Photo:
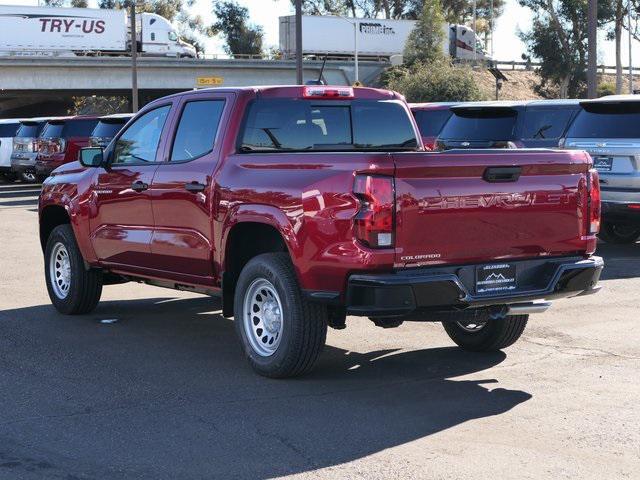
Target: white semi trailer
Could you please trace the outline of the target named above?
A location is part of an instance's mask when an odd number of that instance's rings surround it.
[[[360,57],[391,57],[402,55],[407,40],[416,23],[415,21],[406,20],[371,19],[331,16],[302,16],[302,50],[304,55],[329,55],[352,56],[357,48]],[[445,24],[443,28],[445,34],[442,46],[443,52],[453,58],[471,60],[475,59],[488,61],[492,60],[483,43],[471,28],[463,25]],[[280,49],[286,57],[295,56],[295,16],[280,17],[279,31]]]
[[[82,8],[64,8],[0,5],[0,55],[55,55],[59,56],[76,55],[127,55],[130,50],[130,24],[126,11]],[[182,41],[169,21],[161,16],[150,13],[143,13],[136,16],[137,43],[140,54],[144,56],[190,57],[195,58],[198,54],[193,46]]]

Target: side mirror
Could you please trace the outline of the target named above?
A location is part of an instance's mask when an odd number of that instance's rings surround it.
[[[86,148],[82,148],[80,151],[79,160],[81,164],[85,167],[99,167],[103,164],[104,158],[103,153],[103,149],[99,147],[90,147]]]

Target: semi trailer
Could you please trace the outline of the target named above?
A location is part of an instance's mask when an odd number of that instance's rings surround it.
[[[333,55],[340,56],[353,56],[357,49],[359,57],[384,57],[389,58],[403,54],[406,42],[417,21],[411,20],[400,20],[357,18],[334,16],[309,16],[302,16],[302,55],[311,56]],[[491,57],[487,52],[483,42],[472,29],[464,25],[450,24],[444,23],[443,27],[444,39],[441,46],[444,53],[455,59],[491,61]],[[279,18],[279,41],[280,49],[287,59],[296,55],[295,16],[284,16]]]
[[[89,8],[65,8],[0,5],[0,56],[48,56],[129,55],[131,40],[130,22],[126,10],[93,9]],[[181,40],[170,22],[162,16],[151,13],[142,13],[136,16],[136,28],[137,50],[142,56],[193,57],[197,57],[195,47]]]

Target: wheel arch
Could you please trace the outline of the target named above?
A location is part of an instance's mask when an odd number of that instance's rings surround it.
[[[42,251],[45,252],[47,241],[51,233],[57,226],[65,224],[72,224],[71,217],[66,207],[56,204],[46,206],[41,210],[39,224],[39,235]]]
[[[228,317],[233,316],[233,298],[238,277],[243,268],[251,259],[260,254],[282,252],[287,253],[291,259],[295,258],[297,251],[297,243],[291,224],[286,220],[286,216],[279,210],[261,206],[258,212],[254,209],[249,212],[245,209],[236,212],[233,222],[229,223],[223,238],[220,263],[222,271],[223,314]]]

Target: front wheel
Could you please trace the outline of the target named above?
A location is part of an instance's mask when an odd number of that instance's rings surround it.
[[[526,326],[528,319],[528,315],[520,315],[510,316],[500,319],[475,320],[471,317],[467,318],[461,314],[461,319],[457,321],[453,321],[443,322],[443,326],[446,332],[449,336],[457,345],[466,350],[482,352],[497,351],[510,346],[516,342],[522,335]]]
[[[91,269],[86,269],[72,229],[70,225],[66,224],[55,227],[48,239],[45,252],[45,274],[48,293],[52,303],[59,312],[65,314],[81,314],[88,313],[94,309],[99,301],[102,290],[102,273]]]
[[[301,375],[311,370],[326,341],[327,323],[327,311],[325,306],[307,301],[300,289],[291,261],[286,253],[270,253],[260,255],[249,261],[240,274],[236,287],[234,303],[234,311],[236,330],[246,356],[252,368],[261,375],[274,378],[283,378]]]
[[[613,244],[628,244],[635,243],[640,237],[640,227],[636,225],[617,224],[608,222],[603,222],[598,237],[605,242]]]

